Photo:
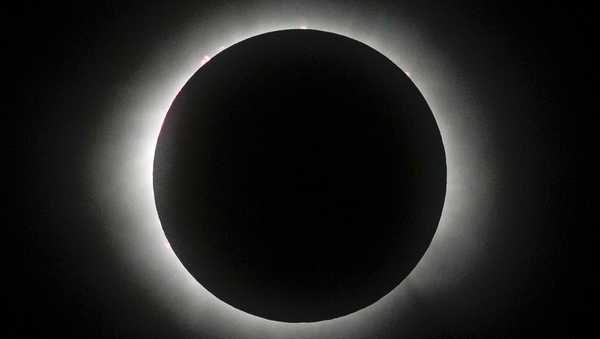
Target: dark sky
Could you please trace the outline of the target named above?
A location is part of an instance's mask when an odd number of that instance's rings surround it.
[[[108,138],[103,127],[121,98],[130,94],[125,84],[144,70],[142,66],[154,57],[155,51],[178,47],[174,40],[191,20],[210,21],[212,12],[225,10],[243,16],[237,1],[148,4],[105,1],[20,6],[9,13],[10,20],[5,30],[9,36],[7,72],[17,80],[9,82],[18,99],[12,112],[17,128],[14,147],[16,176],[24,179],[15,181],[16,221],[11,227],[20,240],[18,268],[8,291],[17,319],[10,325],[19,338],[59,337],[64,338],[226,338],[217,331],[185,327],[157,300],[139,275],[132,274],[107,220],[111,212],[98,203],[90,178],[89,158],[100,139]],[[562,293],[568,258],[566,230],[577,222],[569,187],[576,183],[569,169],[574,166],[569,144],[574,140],[570,91],[573,51],[582,35],[572,21],[586,22],[581,10],[553,2],[517,6],[502,3],[421,1],[416,4],[398,4],[374,1],[363,7],[370,17],[390,18],[397,12],[399,17],[408,18],[422,39],[435,46],[440,58],[447,61],[461,77],[457,82],[477,85],[477,96],[469,99],[485,106],[480,121],[490,133],[491,153],[483,155],[502,165],[496,172],[498,192],[493,201],[492,234],[486,234],[485,266],[470,277],[466,277],[457,293],[437,295],[435,306],[424,307],[422,313],[411,315],[415,324],[395,322],[374,331],[378,338],[393,338],[409,332],[414,337],[447,338],[569,338],[569,316]],[[301,8],[302,1],[284,1],[276,6]],[[308,18],[313,12],[301,13]]]

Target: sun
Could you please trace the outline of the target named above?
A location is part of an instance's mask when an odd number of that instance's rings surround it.
[[[493,179],[489,173],[496,165],[483,155],[485,150],[478,146],[478,141],[485,129],[475,118],[480,109],[471,98],[473,94],[468,87],[457,85],[458,76],[450,63],[443,59],[434,45],[413,34],[415,26],[395,14],[396,24],[392,26],[381,24],[382,20],[365,15],[352,17],[349,13],[361,13],[362,5],[348,5],[336,3],[323,10],[316,4],[303,4],[302,13],[321,13],[313,17],[271,6],[249,8],[243,20],[226,12],[216,13],[211,21],[190,23],[186,29],[174,34],[171,41],[148,53],[149,57],[139,68],[123,96],[118,99],[108,115],[112,119],[100,128],[108,138],[101,140],[91,162],[98,170],[94,170],[98,203],[109,215],[109,225],[133,276],[151,292],[157,302],[172,310],[174,317],[200,333],[207,327],[216,334],[250,338],[285,338],[294,336],[343,337],[351,333],[370,336],[371,331],[410,314],[412,305],[408,301],[415,293],[424,299],[436,292],[453,289],[453,277],[463,276],[477,267],[477,259],[481,250],[478,243],[493,197]],[[371,306],[346,316],[316,323],[286,323],[263,319],[238,310],[220,301],[195,280],[182,265],[172,250],[164,234],[157,213],[154,198],[152,169],[159,132],[168,109],[189,78],[219,52],[240,41],[267,32],[308,27],[312,29],[339,34],[362,42],[383,54],[406,72],[427,101],[439,127],[447,158],[447,182],[445,203],[437,231],[426,254],[408,277],[387,296]],[[437,273],[444,270],[444,279]]]

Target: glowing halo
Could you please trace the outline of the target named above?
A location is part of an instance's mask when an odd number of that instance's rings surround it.
[[[448,63],[442,62],[433,48],[410,34],[416,28],[396,27],[395,34],[380,34],[372,27],[369,33],[351,27],[360,26],[338,17],[342,13],[348,13],[347,8],[332,5],[326,13],[309,20],[296,14],[267,9],[248,13],[248,21],[255,20],[246,27],[226,26],[226,14],[216,15],[213,24],[190,30],[175,39],[177,44],[154,54],[155,58],[142,66],[131,82],[124,85],[122,95],[116,99],[111,121],[99,128],[108,131],[90,162],[93,168],[94,192],[107,219],[107,231],[112,233],[132,275],[136,276],[145,290],[161,305],[172,311],[174,319],[191,329],[226,337],[261,338],[312,337],[344,338],[351,334],[372,337],[379,327],[408,318],[415,299],[426,300],[451,289],[475,268],[483,250],[484,228],[495,187],[490,171],[496,165],[484,157],[486,144],[482,142],[487,130],[477,121],[478,105],[472,99],[474,89],[457,81]],[[313,323],[287,323],[268,320],[242,312],[214,297],[188,273],[168,245],[155,209],[152,176],[154,151],[162,122],[173,100],[188,80],[209,58],[230,45],[262,33],[290,28],[307,28],[335,33],[363,42],[385,55],[407,73],[426,99],[438,124],[446,152],[447,170],[447,187],[444,207],[437,231],[427,252],[409,276],[391,292],[377,302],[359,311],[339,318]]]

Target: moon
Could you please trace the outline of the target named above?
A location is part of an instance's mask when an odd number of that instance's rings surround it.
[[[446,157],[439,129],[427,102],[405,72],[376,50],[358,41],[336,34],[313,30],[302,29],[271,32],[241,41],[209,59],[189,80],[174,100],[163,123],[155,150],[153,181],[156,207],[163,228],[172,249],[190,274],[211,293],[229,305],[262,318],[287,322],[311,322],[332,319],[355,312],[381,299],[407,277],[426,251],[437,228],[446,195]]]

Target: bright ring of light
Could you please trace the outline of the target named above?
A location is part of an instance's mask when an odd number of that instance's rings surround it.
[[[394,35],[373,29],[368,33],[354,29],[338,16],[349,11],[341,6],[309,21],[296,14],[275,13],[269,18],[270,9],[265,9],[257,16],[248,15],[247,20],[255,20],[245,30],[225,26],[227,15],[216,16],[213,36],[205,33],[206,26],[189,30],[184,39],[174,39],[177,43],[157,55],[156,59],[143,66],[141,72],[123,87],[123,95],[115,100],[115,111],[109,115],[114,118],[102,127],[107,136],[91,161],[99,204],[106,212],[108,230],[113,232],[129,268],[158,303],[172,311],[174,318],[188,328],[227,337],[253,338],[318,337],[347,337],[351,334],[368,337],[390,321],[401,321],[410,314],[412,305],[410,301],[415,295],[425,299],[452,289],[464,275],[476,268],[478,255],[482,249],[479,245],[492,194],[493,182],[489,174],[493,164],[482,162],[483,147],[477,142],[486,133],[476,119],[478,107],[468,100],[467,87],[455,81],[451,69],[436,56],[435,49],[414,38],[409,28],[393,25]],[[152,174],[154,152],[162,122],[174,98],[187,81],[210,57],[228,46],[250,37],[270,31],[304,27],[340,34],[362,42],[376,49],[406,71],[427,101],[437,121],[445,148],[447,165],[447,189],[444,207],[438,229],[428,250],[412,273],[395,289],[379,301],[359,311],[343,317],[315,323],[287,323],[268,320],[245,313],[220,301],[200,285],[185,269],[169,246],[160,224],[154,202]]]

